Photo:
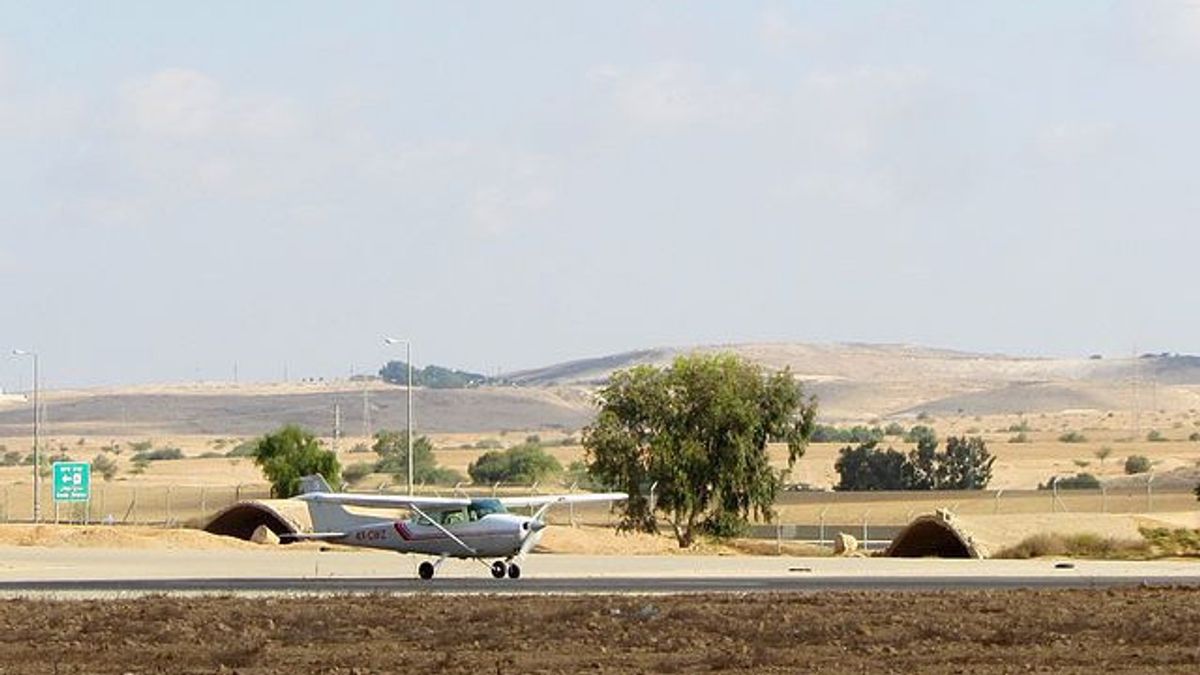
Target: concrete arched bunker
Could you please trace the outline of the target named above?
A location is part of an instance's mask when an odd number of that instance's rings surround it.
[[[988,552],[986,548],[977,543],[950,511],[940,509],[934,513],[917,517],[894,538],[884,554],[889,557],[904,557],[973,558],[978,559],[987,557]]]
[[[301,533],[312,529],[307,509],[302,503],[291,500],[250,500],[237,503],[222,510],[212,517],[203,528],[208,533],[249,540],[258,527],[265,526],[278,536]]]

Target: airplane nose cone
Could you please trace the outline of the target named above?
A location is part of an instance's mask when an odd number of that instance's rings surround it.
[[[530,525],[532,530],[535,532],[538,532],[546,527],[546,523],[539,521],[532,521]]]

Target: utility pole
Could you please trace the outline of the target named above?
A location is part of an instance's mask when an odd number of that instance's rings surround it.
[[[411,340],[385,337],[384,344],[391,345],[401,342],[405,344],[405,356],[407,373],[406,378],[407,436],[407,450],[408,460],[407,464],[408,480],[408,493],[411,497],[414,493],[413,448],[413,429],[414,425],[412,392],[413,384],[413,365],[411,351]]]
[[[369,444],[371,435],[371,428],[369,404],[369,390],[366,383],[364,383],[363,396],[363,422],[364,434]]]
[[[334,411],[334,421],[332,449],[336,453],[338,449],[339,441],[341,434],[341,416],[340,403],[335,402]]]
[[[39,358],[38,353],[15,349],[11,352],[13,356],[31,356],[33,363],[33,373],[32,396],[33,418],[32,424],[33,444],[32,452],[33,456],[33,522],[40,522],[41,515],[40,502],[40,488],[41,478],[39,473],[40,465],[39,437],[40,433],[39,377]]]

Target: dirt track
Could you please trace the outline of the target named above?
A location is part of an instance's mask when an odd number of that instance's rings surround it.
[[[903,672],[1074,672],[1129,671],[1196,672],[1200,667],[1200,590],[1124,590],[1120,591],[994,592],[648,597],[353,597],[296,599],[184,598],[78,601],[11,600],[0,603],[0,672],[9,673],[373,673],[396,672],[508,673],[563,672],[789,672],[809,670]]]

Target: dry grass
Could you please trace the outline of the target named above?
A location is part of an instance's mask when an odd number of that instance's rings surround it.
[[[1112,560],[1144,559],[1152,557],[1153,552],[1149,543],[1145,541],[1127,541],[1085,533],[1068,535],[1052,533],[1042,533],[1030,536],[1013,546],[1003,549],[993,557],[1007,559],[1025,559],[1047,557],[1067,557],[1074,558]]]

